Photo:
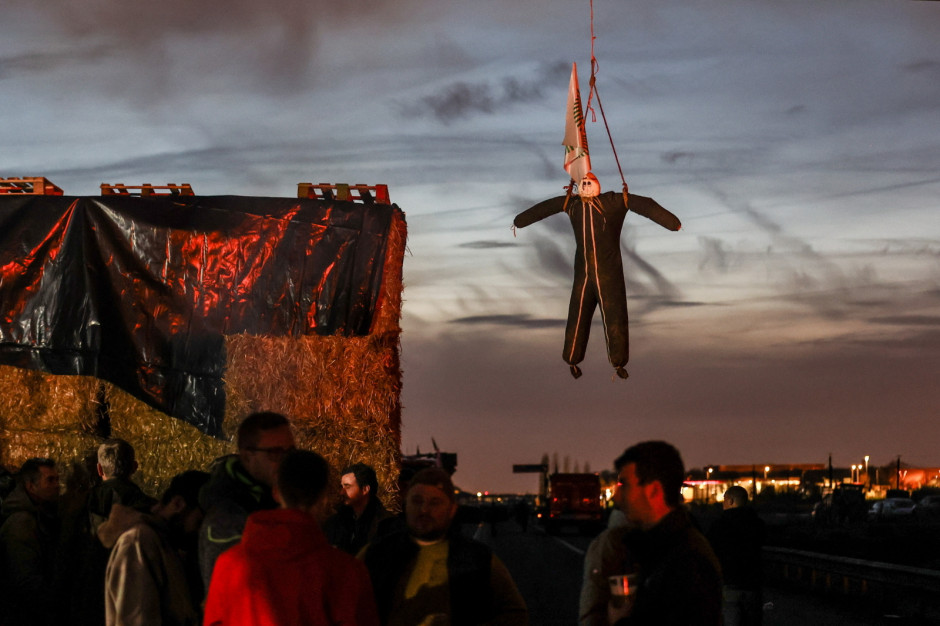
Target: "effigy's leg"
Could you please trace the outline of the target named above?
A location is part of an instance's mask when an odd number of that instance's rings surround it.
[[[566,329],[563,358],[571,367],[572,375],[576,378],[580,377],[582,371],[576,365],[583,360],[590,332],[591,320],[597,304],[596,294],[587,281],[586,276],[576,276],[572,292]]]
[[[629,359],[628,314],[625,284],[621,266],[607,273],[599,269],[598,280],[598,289],[602,318],[604,325],[609,361],[614,367],[618,376],[626,379],[628,375],[624,367]]]

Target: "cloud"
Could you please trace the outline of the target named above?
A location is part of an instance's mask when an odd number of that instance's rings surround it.
[[[699,270],[710,269],[714,269],[721,273],[726,273],[730,267],[732,253],[728,248],[727,244],[720,239],[712,237],[700,236],[698,240],[703,252],[702,258],[699,264]]]
[[[172,101],[178,93],[206,94],[253,91],[257,94],[281,95],[302,93],[323,73],[317,62],[325,36],[370,24],[379,24],[389,34],[400,21],[412,18],[411,9],[419,0],[348,0],[340,3],[326,0],[271,0],[261,3],[250,0],[165,0],[140,4],[111,0],[93,0],[77,3],[66,0],[48,0],[39,3],[11,0],[36,16],[45,37],[58,34],[58,44],[68,50],[102,46],[109,51],[107,65],[99,58],[78,55],[74,64],[99,67],[104,76],[97,86],[106,88],[112,95],[143,105]],[[372,46],[371,39],[363,38],[363,46]],[[47,71],[49,66],[33,68]]]
[[[559,78],[565,75],[567,64],[563,62],[544,65],[538,69],[534,78],[525,79],[512,76],[504,77],[495,84],[491,81],[482,81],[472,82],[460,81],[449,83],[434,93],[426,95],[415,101],[405,104],[399,105],[399,114],[403,117],[410,118],[431,116],[443,124],[449,124],[455,120],[472,117],[476,115],[493,115],[514,104],[534,102],[544,99],[543,85],[559,85]]]
[[[940,78],[940,61],[929,59],[919,59],[903,65],[904,70],[913,74],[931,74]]]
[[[561,243],[557,240],[540,234],[535,238],[533,246],[539,270],[543,272],[546,277],[559,279],[569,284],[574,275],[573,266],[573,245],[567,245]],[[567,235],[572,238],[573,243],[573,238],[568,231]]]
[[[477,249],[511,248],[519,245],[519,244],[508,242],[489,240],[477,240],[479,241],[474,241],[458,244],[458,248]]]
[[[870,318],[869,322],[877,324],[883,324],[899,326],[940,326],[940,316],[916,315],[896,315],[882,317]]]
[[[73,67],[84,63],[98,61],[114,51],[113,46],[103,45],[93,45],[66,50],[35,52],[26,52],[0,58],[0,79],[22,74],[45,73],[62,68]]]
[[[506,315],[487,315],[469,316],[457,318],[450,320],[452,324],[475,325],[493,325],[510,327],[533,328],[551,328],[562,327],[566,324],[565,320],[560,319],[542,318],[533,318],[526,314],[510,314]]]

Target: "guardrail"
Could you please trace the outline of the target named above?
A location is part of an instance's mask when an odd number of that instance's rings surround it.
[[[940,571],[829,555],[784,548],[765,547],[763,551],[765,572],[770,583],[783,583],[826,593],[852,597],[877,605],[882,610],[923,617],[940,618]]]

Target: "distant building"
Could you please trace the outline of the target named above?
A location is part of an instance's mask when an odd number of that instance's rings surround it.
[[[940,487],[940,468],[934,467],[919,468],[907,466],[902,463],[898,466],[866,466],[862,464],[845,468],[829,466],[823,463],[809,464],[712,465],[689,471],[682,494],[687,502],[709,503],[719,501],[727,488],[734,485],[743,486],[754,498],[771,490],[776,495],[788,493],[808,497],[817,496],[830,490],[838,484],[849,483],[863,485],[874,495],[882,494],[888,489],[898,488],[911,491],[927,487]]]

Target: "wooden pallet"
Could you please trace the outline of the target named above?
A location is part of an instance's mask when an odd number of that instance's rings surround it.
[[[136,185],[112,184],[102,183],[100,186],[102,196],[117,195],[128,195],[146,197],[177,196],[195,196],[194,191],[189,183],[180,184],[154,185],[150,184]]]
[[[387,185],[344,184],[326,184],[298,183],[298,198],[328,200],[357,201],[365,203],[391,204]]]
[[[24,177],[20,178],[12,177],[10,178],[0,178],[0,194],[19,195],[63,195],[63,190],[44,177]]]

